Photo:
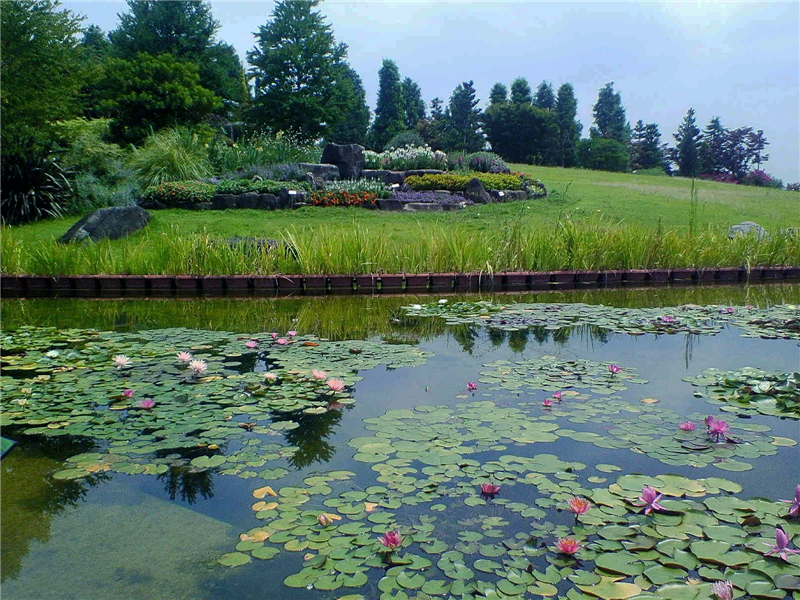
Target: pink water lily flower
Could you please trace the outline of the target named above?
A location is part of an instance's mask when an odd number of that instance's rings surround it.
[[[560,401],[562,398],[563,394],[561,391],[557,391],[552,394],[552,398],[556,400],[556,401]]]
[[[711,590],[717,600],[732,600],[733,596],[733,584],[729,581],[716,581],[712,586]]]
[[[490,483],[485,483],[480,485],[481,494],[486,495],[493,496],[499,493],[500,489],[500,486]]]
[[[124,396],[127,400],[133,397],[135,393],[134,390],[130,389],[126,389],[122,392],[123,398]]]
[[[250,340],[246,342],[245,347],[251,349],[255,349],[259,346],[257,341],[255,340]]]
[[[608,367],[609,372],[613,375],[617,374],[622,371],[621,367],[615,364],[610,364]]]
[[[544,408],[549,408],[553,406],[553,403],[551,399],[547,398],[548,399],[543,400],[542,404]]]
[[[660,320],[665,323],[674,323],[675,321],[674,317],[667,315],[660,317]]]
[[[204,360],[195,359],[189,362],[189,369],[196,375],[204,375],[207,371],[207,364]]]
[[[317,380],[323,380],[327,378],[327,374],[324,370],[313,369],[312,372],[312,377]]]
[[[800,484],[798,484],[795,489],[795,496],[794,500],[781,500],[781,502],[787,503],[791,504],[789,511],[789,516],[796,518],[800,516]]]
[[[277,344],[282,345],[286,345],[288,342],[288,340],[284,338],[278,338],[276,341]]]
[[[345,382],[343,380],[333,379],[328,379],[326,383],[330,390],[334,392],[339,392],[343,390],[345,386]]]
[[[582,547],[580,543],[576,539],[567,537],[568,538],[561,538],[556,541],[555,546],[556,549],[559,553],[564,554],[571,556],[577,553]]]
[[[590,502],[582,498],[578,497],[573,497],[568,500],[568,511],[576,515],[576,516],[587,513],[591,506]]]
[[[713,418],[713,416],[709,416],[706,420],[708,435],[716,442],[725,441],[727,432],[729,428],[727,422]]]
[[[477,390],[477,383],[475,382],[468,382],[467,385],[468,392],[469,391],[473,392]]]
[[[787,554],[800,554],[800,550],[792,549],[788,549],[789,539],[788,535],[779,527],[775,529],[776,544],[765,544],[771,549],[764,554],[768,556],[773,555],[778,555],[783,561],[788,561]]]
[[[128,356],[124,355],[115,355],[112,359],[114,364],[117,369],[128,367],[131,365],[131,360]]]
[[[274,373],[265,373],[264,377],[266,381],[274,382],[279,377]]]
[[[278,336],[278,334],[274,332],[273,332],[270,334],[273,340],[275,340]]]
[[[697,428],[696,427],[695,423],[688,421],[689,422],[680,423],[679,428],[684,431],[693,431]]]
[[[192,355],[188,352],[182,351],[177,353],[176,357],[179,362],[184,362],[189,363],[192,359]]]
[[[345,406],[346,405],[335,401],[333,401],[328,404],[327,409],[330,410],[342,410]]]
[[[140,401],[138,406],[143,409],[148,410],[152,409],[155,405],[155,401],[151,398],[146,398],[141,401]]]
[[[288,337],[292,337],[292,338],[296,336],[297,335],[297,331],[288,331],[287,334]]]
[[[400,546],[404,538],[395,530],[388,532],[378,538],[378,540],[382,545],[390,550],[394,550]]]
[[[633,503],[636,506],[645,508],[644,513],[646,516],[652,511],[664,511],[668,510],[657,502],[662,498],[663,494],[661,494],[655,489],[649,486],[644,486],[641,494],[638,500],[639,500],[640,504]]]

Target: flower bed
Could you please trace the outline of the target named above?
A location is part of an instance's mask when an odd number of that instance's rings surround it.
[[[365,191],[357,192],[352,192],[336,190],[320,190],[311,193],[306,199],[308,204],[315,206],[357,206],[372,205],[379,196],[374,193]]]
[[[434,169],[447,170],[447,155],[441,151],[433,151],[429,146],[407,146],[399,149],[378,153],[368,150],[364,152],[364,167],[368,169],[407,170],[422,169]]]
[[[199,203],[210,202],[218,187],[214,184],[190,181],[183,182],[170,182],[147,188],[143,194],[142,199],[148,202],[154,202],[169,206],[181,203]]]

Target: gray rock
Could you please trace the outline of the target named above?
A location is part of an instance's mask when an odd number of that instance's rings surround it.
[[[305,202],[305,194],[303,191],[295,190],[290,190],[284,187],[277,198],[277,208],[293,208],[296,203],[301,203]]]
[[[356,179],[361,177],[364,159],[364,148],[356,144],[349,144],[343,145],[328,143],[324,149],[322,155],[322,162],[334,165],[339,169],[339,176],[343,179]]]
[[[399,211],[403,208],[403,204],[400,200],[394,199],[377,199],[376,204],[379,210],[388,211]]]
[[[732,239],[738,235],[748,235],[755,232],[756,237],[760,240],[769,236],[766,230],[756,223],[751,221],[746,221],[741,223],[731,226],[727,238]]]
[[[85,216],[76,223],[57,241],[62,244],[89,239],[96,241],[102,239],[117,239],[128,235],[146,226],[152,216],[147,211],[137,205],[130,207],[111,207],[99,209]]]
[[[405,180],[405,173],[401,171],[388,171],[384,179],[384,183],[387,185],[397,184],[400,185],[404,184]]]
[[[431,175],[437,175],[445,173],[441,170],[431,169],[418,169],[414,170],[410,170],[405,172],[406,177],[414,175],[418,176]]]
[[[300,167],[310,172],[314,177],[323,179],[324,180],[331,180],[338,179],[340,175],[339,173],[339,169],[336,165],[330,164],[299,163]]]
[[[464,197],[468,200],[477,203],[484,204],[492,202],[492,198],[483,186],[480,180],[476,178],[472,178],[468,183],[464,192]]]
[[[523,190],[504,190],[500,191],[496,190],[491,190],[488,192],[494,202],[509,202],[523,200],[527,198],[527,193]]]
[[[217,194],[212,197],[212,205],[215,210],[220,210],[231,209],[236,208],[238,196],[231,194]]]
[[[326,180],[321,177],[315,176],[310,172],[305,175],[305,181],[310,185],[312,190],[319,190],[324,188],[324,184]]]
[[[268,194],[259,194],[259,204],[258,208],[266,210],[271,209],[278,209],[278,199],[275,195],[266,193]]]
[[[362,177],[372,180],[372,179],[385,180],[385,178],[390,171],[384,170],[362,169]]]
[[[490,167],[489,172],[490,173],[496,174],[500,173],[505,174],[511,173],[511,170],[507,166],[495,164]]]
[[[451,191],[449,190],[434,190],[434,193],[439,194],[447,195],[451,195]]]
[[[443,204],[431,202],[407,202],[402,210],[408,212],[439,212],[444,210]]]
[[[256,237],[235,237],[226,239],[226,242],[231,248],[242,249],[245,254],[259,253],[268,253],[276,251],[283,248],[286,255],[296,259],[298,258],[297,250],[290,244],[279,240]]]
[[[246,192],[248,193],[241,194],[236,197],[236,208],[246,208],[253,209],[260,208],[260,195],[255,192]]]
[[[452,202],[448,203],[441,204],[443,211],[451,211],[460,210],[464,208],[467,202]]]

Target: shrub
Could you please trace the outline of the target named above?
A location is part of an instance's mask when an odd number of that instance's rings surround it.
[[[443,170],[447,168],[447,155],[441,151],[433,151],[429,146],[421,146],[417,147],[407,146],[396,150],[379,153],[367,150],[364,154],[364,166],[368,169],[406,170],[419,169],[439,169]]]
[[[206,145],[197,134],[185,128],[173,128],[163,130],[148,137],[142,147],[134,150],[130,163],[135,172],[136,181],[142,189],[168,182],[197,180],[211,175],[210,165],[208,161]]]
[[[276,181],[304,181],[308,171],[296,163],[285,163],[283,164],[261,165],[250,165],[235,172],[226,173],[222,178],[229,179],[252,179],[255,177]]]
[[[793,182],[795,183],[790,183],[786,184],[785,188],[787,191],[791,191],[800,192],[800,182]]]
[[[473,178],[478,178],[487,190],[524,190],[523,179],[515,174],[466,173],[464,174],[450,174],[415,176],[408,176],[405,181],[414,190],[435,190],[464,191],[469,181]]]
[[[503,172],[508,168],[499,155],[489,152],[477,152],[469,154],[458,152],[456,153],[450,153],[447,158],[448,170],[455,171],[470,171],[487,173],[492,172]]]
[[[105,142],[106,138],[109,134],[110,119],[100,119],[90,120],[83,118],[72,119],[72,120],[56,122],[53,126],[54,134],[58,144],[65,150],[60,162],[77,172],[82,172],[117,181],[121,179],[122,165],[126,155],[125,151],[116,144]]]
[[[287,187],[286,183],[268,180],[254,180],[240,179],[238,180],[229,180],[220,182],[216,189],[216,193],[223,194],[241,194],[251,192],[255,192],[261,194],[278,194]],[[290,187],[293,189],[309,191],[311,187],[305,182],[294,182]]]
[[[290,135],[281,132],[277,134],[261,133],[239,138],[234,142],[222,137],[216,138],[209,148],[209,157],[216,173],[226,173],[242,171],[256,167],[305,162],[312,163],[318,163],[321,158],[321,150],[315,146],[303,145]]]
[[[0,204],[3,222],[12,225],[44,218],[60,216],[63,206],[68,203],[72,192],[68,177],[71,173],[63,169],[48,151],[37,147],[32,139],[19,142],[18,150],[2,155],[0,174]]]
[[[374,203],[377,197],[376,193],[364,192],[353,193],[345,191],[329,190],[320,190],[311,193],[308,198],[308,202],[315,206],[358,206],[367,203]]]
[[[97,209],[112,206],[128,206],[134,204],[134,185],[127,180],[117,184],[108,184],[96,176],[90,173],[82,173],[76,177],[72,187],[74,193],[66,210],[71,214],[82,215],[93,211]]]
[[[580,166],[587,169],[617,172],[627,172],[629,163],[629,157],[627,147],[623,144],[615,140],[600,138],[595,138],[587,140],[581,140],[578,144],[578,153]]]
[[[709,173],[705,173],[698,175],[699,179],[714,181],[716,182],[733,184],[735,185],[739,183],[735,176],[733,174],[726,172],[713,172]]]
[[[210,202],[216,191],[217,187],[213,184],[205,183],[194,181],[181,181],[177,182],[169,182],[147,188],[142,195],[143,200],[154,201],[170,206],[178,203],[187,202],[197,203],[202,202]]]
[[[767,187],[779,189],[783,189],[783,184],[782,180],[773,177],[764,171],[756,169],[751,171],[743,178],[742,183],[746,185],[762,187]]]
[[[408,146],[413,147],[421,147],[425,146],[425,142],[419,133],[412,130],[397,133],[388,141],[384,147],[384,151],[390,151]]]

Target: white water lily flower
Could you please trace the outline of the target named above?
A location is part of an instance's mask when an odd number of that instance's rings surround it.
[[[445,299],[441,299],[437,302],[441,305],[447,304],[448,302],[449,301]]]
[[[50,350],[52,351],[48,351],[45,356],[49,358],[55,358],[59,356],[61,354],[56,350]]]

